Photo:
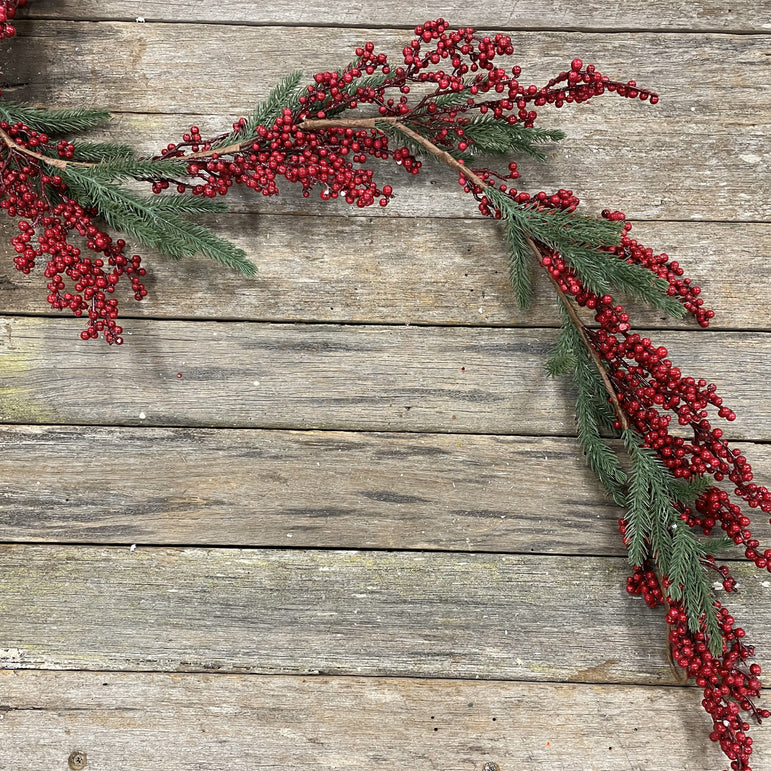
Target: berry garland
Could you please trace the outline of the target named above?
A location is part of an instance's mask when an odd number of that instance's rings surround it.
[[[714,596],[710,579],[717,575],[727,593],[736,591],[735,581],[713,553],[735,543],[758,568],[771,571],[771,549],[762,550],[750,530],[746,507],[771,513],[771,492],[755,484],[748,460],[725,440],[710,413],[731,422],[736,416],[707,381],[684,375],[668,357],[667,349],[636,333],[614,294],[623,294],[680,318],[687,312],[704,328],[714,316],[677,263],[637,242],[622,212],[605,210],[599,220],[576,213],[580,200],[570,191],[527,193],[512,185],[520,177],[515,161],[504,171],[478,166],[477,157],[519,153],[545,160],[540,144],[562,140],[563,132],[535,127],[536,109],[580,103],[607,92],[656,104],[658,96],[633,82],[615,82],[578,58],[542,87],[520,83],[521,67],[502,68],[496,61],[514,52],[508,35],[480,36],[471,28],[452,29],[442,18],[420,25],[396,67],[369,42],[356,49],[353,62],[336,71],[318,73],[302,88],[299,72],[287,77],[252,114],[219,136],[204,139],[196,126],[150,159],[137,158],[129,147],[107,143],[69,142],[64,136],[97,126],[109,117],[100,110],[41,110],[0,99],[0,208],[20,222],[13,241],[16,268],[28,274],[43,257],[50,306],[88,318],[80,337],[122,344],[115,289],[125,273],[137,301],[146,296],[141,259],[95,223],[99,221],[175,258],[200,253],[250,276],[255,270],[242,251],[184,215],[223,210],[219,199],[239,184],[265,196],[278,195],[280,179],[299,184],[306,198],[317,188],[323,200],[340,198],[357,207],[386,206],[394,195],[391,185],[379,185],[367,164],[373,159],[394,162],[412,175],[421,172],[421,157],[434,157],[451,168],[482,214],[501,221],[509,253],[511,282],[521,307],[529,306],[532,264],[545,270],[559,299],[562,328],[546,369],[553,376],[571,376],[575,389],[578,439],[588,462],[616,503],[626,510],[618,525],[633,569],[626,591],[643,596],[649,607],[665,606],[671,668],[681,682],[691,678],[705,691],[702,704],[713,720],[712,741],[719,742],[734,771],[750,771],[751,741],[746,713],[759,723],[771,713],[753,704],[760,691],[760,665],[747,663],[754,652],[730,614]],[[14,35],[13,17],[26,0],[0,0],[0,39]],[[626,472],[605,436],[619,433],[631,461]],[[147,181],[152,191],[144,196],[120,185],[123,180]],[[597,327],[586,326],[576,307],[590,309]],[[348,117],[359,107],[367,107],[371,117]],[[684,431],[670,431],[673,417]],[[718,527],[725,536],[707,538]],[[727,479],[730,492],[717,485]]]

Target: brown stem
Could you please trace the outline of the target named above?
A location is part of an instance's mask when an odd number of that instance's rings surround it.
[[[377,117],[376,118],[345,120],[347,119],[328,119],[306,120],[299,124],[299,127],[311,130],[331,128],[364,128],[377,129],[377,123],[388,123],[420,145],[429,153],[460,173],[477,186],[483,189],[487,187],[488,183],[466,167],[447,152],[438,147],[430,141],[410,128],[397,117]]]
[[[563,304],[586,348],[601,378],[617,416],[622,430],[628,430],[630,426],[627,418],[622,409],[614,388],[608,376],[607,371],[599,355],[586,334],[586,329],[576,310],[554,277],[547,270],[547,274]],[[542,256],[539,248],[526,232],[524,236],[526,241],[540,263]]]
[[[31,150],[16,143],[4,130],[0,129],[0,139],[12,150],[18,153],[45,163],[58,169],[65,170],[68,165],[72,165],[82,167],[90,167],[97,164],[90,163],[69,161],[57,158],[53,158]]]

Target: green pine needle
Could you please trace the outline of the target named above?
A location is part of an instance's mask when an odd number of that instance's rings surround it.
[[[0,119],[11,124],[18,122],[24,123],[36,131],[47,134],[52,137],[58,137],[69,134],[80,132],[103,125],[111,119],[108,111],[101,109],[72,109],[46,110],[12,102],[0,98]]]
[[[129,146],[115,143],[104,143],[78,142],[74,147],[74,152],[72,160],[79,162],[98,163],[117,161],[128,161],[134,158],[135,154],[133,148]]]
[[[509,260],[509,276],[520,308],[524,310],[528,309],[531,303],[533,293],[531,271],[532,254],[521,228],[513,219],[507,219],[505,231]]]
[[[150,180],[161,179],[176,179],[188,176],[187,162],[175,159],[161,160],[137,159],[121,157],[115,159],[107,160],[90,167],[79,169],[79,173],[92,179],[107,182],[134,179]]]
[[[703,630],[708,636],[710,649],[714,655],[721,655],[723,641],[713,592],[704,562],[707,547],[681,518],[676,504],[682,502],[671,494],[677,481],[651,450],[643,447],[643,437],[632,429],[623,432],[623,438],[632,462],[627,501],[627,535],[629,539],[629,559],[633,565],[642,565],[648,557],[652,557],[661,576],[666,575],[671,583],[667,591],[672,600],[681,602],[687,616],[690,630],[694,632]]]
[[[218,236],[206,227],[181,218],[178,211],[170,211],[168,204],[158,202],[163,197],[153,196],[142,196],[76,167],[68,166],[61,175],[72,196],[86,207],[96,207],[100,214],[111,227],[127,233],[144,246],[156,249],[176,259],[200,254],[246,275],[254,275],[256,268],[246,257],[245,253],[230,242]]]
[[[546,368],[548,375],[553,378],[573,375],[578,365],[578,360],[575,352],[573,349],[573,336],[563,327],[558,335],[555,345],[547,361]]]
[[[543,143],[560,141],[567,135],[559,129],[527,128],[519,123],[511,124],[504,120],[498,120],[490,116],[477,116],[463,127],[466,140],[473,144],[473,154],[505,154],[513,152],[520,152],[543,162],[547,161],[547,155],[536,146]]]

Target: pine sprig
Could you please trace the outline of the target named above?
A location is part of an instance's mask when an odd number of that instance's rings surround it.
[[[574,381],[578,391],[576,398],[576,413],[579,444],[584,454],[587,463],[616,503],[622,506],[624,501],[624,486],[626,475],[621,466],[617,455],[601,434],[602,415],[585,376],[587,372],[578,367]]]
[[[546,370],[549,376],[553,378],[573,375],[578,364],[578,359],[573,347],[573,336],[568,328],[563,325],[559,333],[555,344],[546,363]]]
[[[514,219],[507,219],[505,225],[505,236],[508,253],[508,268],[509,276],[519,307],[524,310],[529,308],[533,294],[531,270],[533,257],[523,232]]]
[[[543,209],[531,203],[524,204],[516,202],[509,196],[489,185],[483,193],[502,214],[502,218],[514,223],[536,241],[559,253],[575,271],[577,276],[588,289],[599,296],[620,293],[664,311],[676,318],[682,318],[686,311],[679,301],[667,293],[669,283],[653,275],[651,271],[639,265],[627,263],[601,248],[618,245],[621,237],[621,222],[589,217],[562,210]]]
[[[117,143],[106,142],[102,143],[86,142],[79,142],[74,145],[72,160],[79,162],[96,163],[101,163],[119,161],[125,162],[136,157],[134,149],[130,146]]]
[[[103,109],[88,109],[84,108],[48,110],[28,106],[24,104],[15,103],[5,99],[0,99],[0,119],[11,124],[22,122],[38,132],[45,133],[52,137],[58,137],[102,126],[110,120],[110,113]]]
[[[519,123],[511,124],[506,121],[497,120],[489,115],[476,117],[463,126],[464,138],[473,144],[473,154],[506,154],[519,152],[542,162],[547,161],[547,155],[537,146],[544,143],[561,141],[567,136],[564,132],[556,129],[528,128]]]
[[[561,308],[563,324],[554,352],[547,365],[551,365],[550,373],[567,374],[572,371],[574,386],[576,390],[576,415],[579,444],[584,454],[587,463],[616,503],[623,506],[626,501],[625,485],[628,477],[621,467],[617,454],[602,435],[612,425],[614,414],[603,382],[586,348],[582,338],[569,315]]]
[[[245,124],[212,145],[213,149],[238,143],[256,137],[256,129],[260,126],[272,127],[284,108],[295,109],[300,105],[296,101],[299,94],[299,86],[302,76],[302,71],[294,71],[271,90],[266,99],[257,106],[246,120]]]
[[[707,552],[688,525],[681,519],[677,504],[683,502],[672,496],[674,478],[652,451],[644,447],[642,437],[632,429],[623,432],[623,440],[632,461],[627,503],[627,535],[629,539],[629,559],[634,566],[641,566],[649,556],[654,560],[660,575],[668,578],[669,585],[666,590],[672,600],[681,601],[688,618],[689,628],[694,632],[703,631],[708,635],[711,652],[717,656],[721,655],[723,642],[713,593],[703,560]]]
[[[78,170],[80,174],[91,179],[106,182],[135,179],[140,180],[159,180],[183,178],[189,175],[187,163],[181,160],[169,159],[162,159],[156,160],[119,157]]]
[[[158,204],[159,196],[142,196],[80,169],[68,166],[61,175],[71,195],[83,205],[97,208],[100,214],[111,227],[127,233],[144,246],[156,249],[176,259],[200,254],[246,275],[254,275],[256,270],[243,251],[202,225],[181,218],[178,211],[169,211],[166,204]]]

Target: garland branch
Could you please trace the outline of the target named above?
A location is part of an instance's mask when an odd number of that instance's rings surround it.
[[[0,140],[14,152],[37,160],[59,169],[64,170],[70,165],[84,167],[88,167],[96,165],[91,163],[68,161],[59,158],[55,158],[30,150],[19,145],[2,129],[0,129]]]

